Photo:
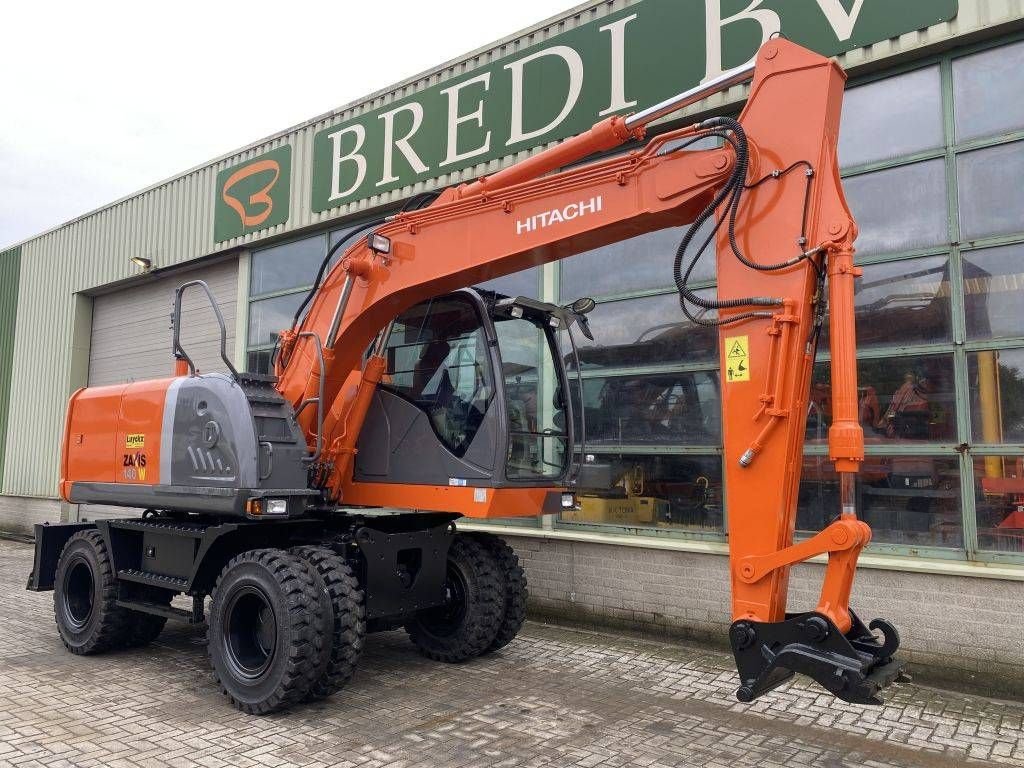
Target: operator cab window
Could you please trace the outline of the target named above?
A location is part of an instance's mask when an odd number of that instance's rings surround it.
[[[388,371],[382,385],[417,405],[426,413],[435,432],[444,445],[457,456],[463,456],[481,425],[494,392],[485,335],[476,309],[470,301],[455,295],[418,304],[398,317],[387,346]]]

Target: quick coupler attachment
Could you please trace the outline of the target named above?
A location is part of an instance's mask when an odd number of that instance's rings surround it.
[[[867,628],[851,611],[852,627],[845,635],[829,618],[816,612],[789,614],[784,622],[767,623],[739,620],[730,627],[730,638],[741,683],[736,695],[740,702],[750,702],[787,681],[796,673],[807,675],[844,702],[881,705],[879,692],[894,682],[907,680],[902,663],[893,659],[900,642],[896,629],[886,620],[874,619]],[[877,636],[872,630],[879,630],[881,637]]]

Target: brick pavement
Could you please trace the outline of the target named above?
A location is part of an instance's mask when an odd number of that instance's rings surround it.
[[[1024,705],[905,684],[898,687],[883,708],[844,705],[798,682],[747,706],[734,701],[732,660],[719,651],[583,632],[533,623],[504,651],[459,667],[421,659],[399,631],[370,636],[361,668],[348,688],[332,699],[265,718],[244,716],[230,708],[210,680],[201,630],[172,626],[150,648],[83,659],[64,652],[53,624],[51,595],[23,591],[31,560],[30,546],[0,540],[0,766],[107,766],[123,768],[158,766],[305,766],[379,767],[474,766],[544,767],[809,766],[818,768],[912,766],[1024,765]]]

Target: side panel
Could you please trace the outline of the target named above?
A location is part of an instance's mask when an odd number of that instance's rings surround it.
[[[152,484],[161,482],[160,472],[161,434],[165,400],[172,380],[163,379],[136,383],[125,387],[121,400],[120,417],[115,442],[115,478],[117,482]]]
[[[13,358],[20,277],[21,252],[19,247],[0,254],[0,485],[2,485],[3,476],[11,383],[13,372]]]

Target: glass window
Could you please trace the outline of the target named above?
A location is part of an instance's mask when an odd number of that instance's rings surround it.
[[[968,339],[986,339],[1024,336],[1024,246],[1018,244],[1009,246],[967,252],[963,253],[964,301]]]
[[[510,479],[536,479],[540,477],[557,477],[563,473],[568,459],[564,392],[553,383],[551,371],[545,371],[544,363],[550,347],[548,334],[532,321],[511,317],[495,320],[495,331],[501,356],[509,430],[509,446],[506,472]]]
[[[253,252],[251,263],[250,296],[256,296],[311,285],[326,253],[327,239],[325,235],[318,235]]]
[[[980,549],[1024,553],[1024,456],[987,456],[973,458],[975,504],[979,545]]]
[[[988,443],[1024,443],[1024,349],[1010,349],[979,352],[968,355],[968,377],[971,401],[972,438],[975,442]]]
[[[625,366],[715,362],[718,358],[717,329],[694,325],[682,313],[676,293],[601,303],[588,316],[595,340],[591,342],[576,333],[581,366],[584,370]],[[714,291],[701,291],[701,295],[714,296]],[[568,344],[562,344],[563,351],[568,355]]]
[[[1019,94],[1024,92],[1024,41],[952,60],[956,138],[960,141],[1012,131],[1024,128],[1024,100],[1017,98],[1007,98],[1007,94]]]
[[[579,509],[563,512],[559,518],[563,523],[602,524],[647,528],[686,529],[697,531],[719,532],[723,530],[722,479],[721,457],[716,456],[647,455],[625,454],[590,454],[580,476]]]
[[[248,343],[250,347],[266,346],[275,344],[279,331],[291,327],[294,315],[304,297],[304,293],[295,293],[282,296],[250,302],[249,310],[249,332]]]
[[[845,178],[843,182],[845,194],[859,227],[859,236],[855,245],[861,255],[907,251],[949,242],[944,160],[937,159]]]
[[[248,352],[246,370],[251,373],[268,374],[272,373],[271,358],[272,354],[272,350],[262,350],[258,351],[252,351]]]
[[[542,267],[538,266],[497,278],[492,279],[479,284],[480,288],[497,292],[509,296],[522,296],[530,298],[540,298],[540,285],[542,277]]]
[[[857,484],[858,516],[870,525],[873,531],[872,542],[947,547],[963,547],[963,541],[959,465],[957,459],[931,456],[869,456],[862,465]],[[804,465],[798,505],[797,529],[806,532],[819,531],[839,515],[838,481],[832,464],[826,457],[806,456]]]
[[[845,92],[839,146],[839,160],[844,167],[886,160],[943,146],[943,128],[939,66],[936,65],[849,89]]]
[[[457,297],[447,297],[417,305],[398,316],[387,346],[388,363],[386,387],[400,394],[421,408],[429,417],[432,426],[441,441],[457,456],[463,456],[481,424],[494,392],[486,340],[476,309],[468,300]]]
[[[884,444],[909,444],[925,442],[953,442],[956,438],[956,420],[952,355],[929,355],[858,360],[858,412],[867,445]],[[811,443],[825,443],[832,416],[832,403],[830,387],[830,363],[818,363],[813,371],[807,423],[807,440]]]
[[[581,296],[598,297],[674,285],[673,264],[676,251],[689,227],[683,226],[659,230],[634,237],[573,256],[561,262],[561,302],[569,302]],[[695,267],[689,282],[693,284],[715,279],[715,245],[713,241]],[[714,222],[709,219],[693,239],[687,253],[693,256],[714,227]]]
[[[585,379],[583,384],[585,425],[587,445],[658,444],[721,445],[721,396],[718,370],[713,371],[681,372],[643,376],[622,376]]]
[[[895,344],[902,345],[948,341],[951,335],[951,320],[949,270],[949,260],[945,255],[867,265],[863,266],[864,276],[855,282],[856,335],[858,348]],[[829,328],[827,318],[822,330],[821,349],[828,349]]]
[[[961,239],[967,241],[982,237],[1024,232],[1024,186],[1020,183],[1024,175],[1024,141],[964,153],[957,156]]]

